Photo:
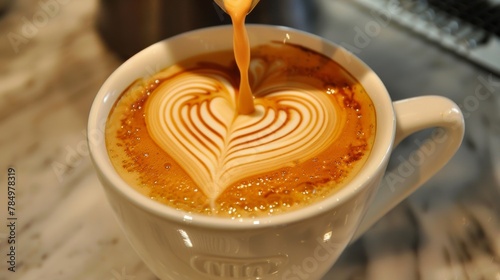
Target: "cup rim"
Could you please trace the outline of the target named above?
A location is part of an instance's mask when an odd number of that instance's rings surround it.
[[[117,98],[110,98],[111,94],[121,93],[133,80],[121,83],[127,85],[120,91],[115,88],[125,74],[146,56],[165,53],[166,46],[184,41],[189,37],[203,38],[212,34],[223,32],[232,32],[232,25],[225,25],[202,28],[180,34],[158,42],[144,49],[124,62],[108,77],[99,90],[92,104],[89,115],[87,139],[92,162],[104,188],[109,188],[142,209],[173,222],[189,224],[207,228],[241,229],[258,228],[289,224],[321,214],[342,204],[367,188],[370,181],[375,180],[384,172],[393,146],[396,124],[394,112],[391,99],[385,87],[380,79],[371,68],[353,54],[339,45],[319,36],[303,31],[288,27],[262,24],[247,24],[247,29],[249,36],[265,32],[289,36],[298,36],[298,43],[310,48],[311,43],[302,41],[306,39],[333,50],[342,52],[335,58],[347,60],[351,68],[341,63],[348,71],[352,68],[360,69],[366,72],[363,81],[353,74],[364,87],[366,83],[373,84],[374,90],[381,91],[374,96],[371,89],[365,89],[372,99],[375,107],[377,120],[375,140],[371,153],[364,165],[354,178],[339,190],[324,199],[298,209],[276,215],[251,218],[232,218],[202,215],[175,209],[159,202],[151,200],[128,185],[114,169],[108,156],[104,139],[104,124],[109,113],[110,104],[114,104]],[[91,138],[92,132],[99,133],[97,137]],[[378,125],[383,120],[385,125]]]

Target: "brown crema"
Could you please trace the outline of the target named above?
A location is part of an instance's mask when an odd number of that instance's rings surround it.
[[[376,118],[373,104],[362,86],[338,64],[321,54],[297,45],[276,42],[252,48],[249,80],[255,97],[256,111],[239,122],[252,121],[263,116],[269,116],[270,124],[259,123],[254,131],[235,137],[232,125],[238,120],[237,105],[234,101],[240,82],[239,72],[231,50],[203,55],[186,60],[164,70],[149,79],[136,81],[126,89],[110,114],[106,130],[106,143],[110,158],[117,171],[129,185],[154,200],[180,210],[223,217],[248,217],[272,215],[290,211],[309,205],[330,195],[349,182],[362,166],[368,157],[374,141]],[[171,147],[171,143],[162,141],[160,129],[176,126],[169,138],[179,138],[179,147]],[[313,133],[304,133],[303,138],[319,136],[303,143],[301,137],[285,138],[295,132],[290,127],[304,129],[318,127]],[[215,184],[226,181],[213,192],[201,185],[207,181],[199,178],[194,169],[203,173]],[[315,107],[315,100],[319,100],[335,110],[311,112]],[[216,167],[211,166],[205,158],[214,158]],[[310,107],[300,107],[310,99],[314,101]],[[170,98],[181,100],[169,107]],[[166,108],[177,108],[178,112],[165,112]],[[297,107],[289,101],[298,96]],[[264,136],[264,131],[271,128],[275,130]],[[223,108],[232,114],[220,112],[219,105]],[[325,118],[324,114],[333,114],[334,118]],[[238,142],[244,136],[251,140]],[[185,98],[178,95],[189,91]],[[199,162],[199,166],[185,166]],[[255,146],[245,147],[255,141]],[[183,156],[175,155],[179,150]],[[193,161],[183,161],[191,157]]]

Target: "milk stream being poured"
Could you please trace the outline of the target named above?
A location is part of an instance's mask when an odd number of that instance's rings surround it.
[[[240,78],[239,93],[237,96],[237,110],[239,114],[252,114],[255,110],[253,97],[249,82],[248,72],[250,64],[250,46],[247,32],[245,26],[245,19],[247,14],[251,11],[253,2],[252,0],[224,0],[224,9],[230,16],[232,21],[234,34],[233,43],[235,58],[237,64],[240,72]]]

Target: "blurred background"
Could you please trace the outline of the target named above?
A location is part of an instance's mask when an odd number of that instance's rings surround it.
[[[129,246],[115,221],[91,165],[86,142],[86,123],[91,103],[101,84],[125,59],[154,42],[195,28],[230,23],[229,18],[211,0],[0,0],[0,280],[115,279],[156,279]],[[381,77],[394,101],[430,93],[445,96],[456,102],[464,112],[466,133],[463,145],[451,162],[430,181],[386,216],[359,240],[348,248],[325,279],[437,279],[500,279],[500,126],[500,53],[499,36],[500,2],[495,0],[262,0],[248,17],[248,22],[290,26],[316,34],[343,46],[364,60]],[[16,200],[16,272],[11,272],[7,260],[9,231],[7,225],[7,179],[8,168],[14,168],[17,177]],[[401,155],[408,155],[429,132],[425,131],[406,140],[398,147],[391,167],[401,162]]]

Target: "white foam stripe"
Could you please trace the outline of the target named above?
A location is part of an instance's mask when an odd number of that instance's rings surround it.
[[[229,149],[232,150],[233,148],[243,144],[246,145],[256,146],[266,144],[271,142],[265,138],[274,137],[279,137],[278,133],[280,128],[282,128],[288,118],[284,112],[279,112],[277,117],[275,111],[271,111],[265,115],[265,119],[256,123],[260,126],[256,127],[255,125],[251,127],[247,127],[246,129],[238,131],[239,133],[232,137],[229,143]]]
[[[314,146],[324,147],[323,143],[315,143],[324,138],[324,143],[332,141],[324,135],[328,131],[334,132],[334,122],[327,123],[323,114],[317,114],[318,118],[300,122],[300,116],[304,115],[292,110],[295,114],[287,116],[283,111],[280,112],[283,118],[293,119],[292,120],[287,127],[277,131],[271,131],[268,137],[260,139],[251,145],[246,145],[246,148],[238,147],[233,147],[229,156],[227,157],[225,162],[229,163],[233,160],[254,154],[262,155],[267,154],[266,157],[273,158],[279,157],[283,154],[295,154],[294,151],[307,144],[310,142],[315,142]],[[285,138],[286,135],[286,143],[281,142],[278,150],[275,145],[271,145],[275,142]]]
[[[234,139],[253,133],[272,124],[275,120],[275,110],[267,110],[264,106],[257,104],[255,107],[255,112],[251,115],[240,115],[236,118],[229,131]]]
[[[158,98],[153,100],[160,100],[159,112],[163,112],[163,118],[159,119],[153,119],[150,123],[154,124],[156,120],[162,130],[155,131],[154,129],[156,141],[162,148],[170,153],[172,157],[178,161],[182,166],[191,166],[196,165],[205,170],[205,172],[198,172],[197,176],[202,177],[202,180],[213,181],[210,175],[213,162],[209,155],[198,149],[198,143],[193,143],[192,137],[188,137],[190,133],[178,125],[182,124],[187,112],[187,107],[183,108],[184,101],[190,99],[188,95],[170,102],[168,99],[162,99]],[[169,112],[179,112],[179,116],[174,113],[170,114]]]
[[[186,116],[184,116],[187,124],[187,129],[196,137],[201,140],[200,144],[207,145],[207,149],[209,149],[216,157],[220,156],[220,149],[225,143],[225,137],[227,129],[214,120],[212,116],[207,113],[207,102],[205,102],[200,106],[194,106],[190,108],[185,108],[185,110],[190,112],[186,112]],[[207,127],[207,123],[213,126],[213,130]],[[199,114],[202,114],[201,119]]]
[[[235,109],[234,104],[230,104],[228,100],[221,98],[217,97],[210,101],[209,105],[206,110],[202,111],[202,119],[207,120],[212,118],[215,122],[210,122],[206,121],[208,126],[212,127],[216,130],[221,132],[224,131],[224,133],[229,133],[229,120],[234,119],[235,113]]]

